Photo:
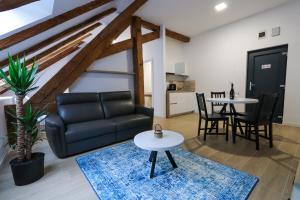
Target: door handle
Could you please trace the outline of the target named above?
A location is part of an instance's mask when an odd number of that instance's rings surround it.
[[[249,85],[249,91],[252,91],[252,88],[256,85],[254,84],[253,84],[250,80]]]
[[[285,85],[279,85],[281,86],[279,87],[284,89],[285,87]]]

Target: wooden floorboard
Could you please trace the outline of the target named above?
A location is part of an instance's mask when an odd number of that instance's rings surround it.
[[[203,135],[196,137],[197,133],[197,128],[198,116],[194,114],[167,119],[156,118],[155,122],[161,124],[165,129],[169,129],[181,132],[185,138],[184,148],[192,152],[237,169],[259,177],[259,182],[251,194],[249,199],[254,200],[287,200],[290,196],[293,182],[296,170],[300,157],[300,128],[277,125],[274,126],[274,149],[269,149],[267,141],[261,141],[261,151],[255,151],[255,143],[247,141],[241,138],[237,138],[237,144],[232,144],[230,136],[230,141],[226,142],[224,136],[208,136],[206,142],[203,141]],[[44,141],[35,148],[36,151],[42,151],[46,153],[45,168],[45,176],[37,182],[27,186],[19,187],[14,186],[8,163],[6,162],[0,172],[0,199],[19,200],[24,200],[28,199],[33,200],[51,200],[58,199],[71,200],[88,199],[98,199],[93,190],[75,162],[74,156],[66,159],[57,159],[51,151],[46,141]]]

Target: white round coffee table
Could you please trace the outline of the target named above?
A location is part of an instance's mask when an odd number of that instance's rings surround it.
[[[177,166],[169,150],[180,146],[184,141],[184,137],[179,133],[173,131],[167,130],[163,130],[163,137],[161,138],[157,138],[154,136],[154,132],[152,129],[151,131],[147,131],[137,134],[134,138],[134,142],[137,147],[147,150],[151,152],[149,160],[152,164],[150,174],[150,178],[153,178],[155,166],[158,151],[159,152],[165,152],[173,167],[173,168],[177,168]]]

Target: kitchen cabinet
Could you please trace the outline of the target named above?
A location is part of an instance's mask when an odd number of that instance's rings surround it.
[[[178,75],[182,75],[187,76],[189,75],[189,70],[188,65],[184,62],[180,62],[176,63],[168,64],[166,66],[166,73],[174,74]]]
[[[179,115],[186,114],[194,112],[196,97],[194,92],[182,91],[168,91],[167,94],[167,117],[177,116]]]

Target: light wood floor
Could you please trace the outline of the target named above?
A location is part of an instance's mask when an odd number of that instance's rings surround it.
[[[255,143],[237,138],[237,144],[233,145],[231,141],[226,143],[224,136],[208,136],[207,141],[203,142],[203,137],[197,138],[197,127],[198,117],[194,114],[168,119],[155,119],[156,122],[162,124],[163,128],[179,131],[184,134],[185,140],[184,147],[190,151],[216,161],[259,177],[259,182],[252,193],[249,199],[262,200],[274,200],[289,199],[293,182],[300,155],[300,128],[275,125],[274,130],[274,149],[269,148],[267,142],[261,142],[261,151],[255,151]],[[20,187],[14,186],[10,169],[6,162],[0,172],[0,200],[47,200],[51,199],[76,200],[82,199],[87,200],[97,199],[96,195],[75,162],[74,157],[63,159],[57,159],[51,151],[46,141],[36,147],[36,151],[42,151],[46,153],[45,170],[45,176],[40,180],[30,185]]]

